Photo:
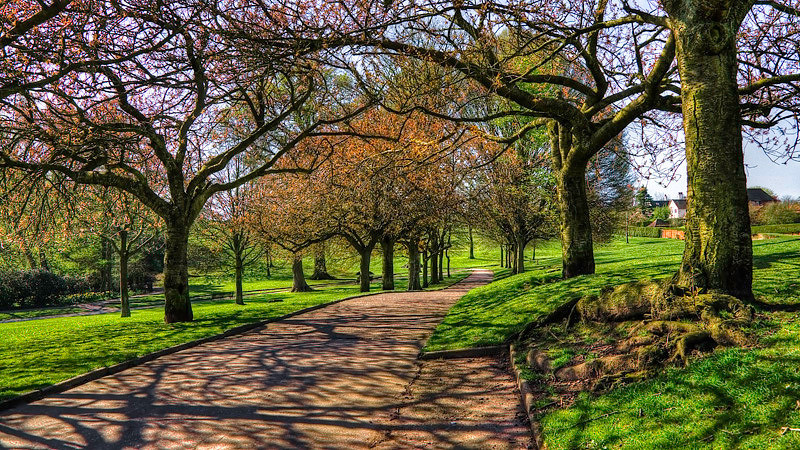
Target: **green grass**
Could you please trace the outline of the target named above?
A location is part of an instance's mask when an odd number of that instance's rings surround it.
[[[796,432],[781,433],[781,427],[800,427],[800,315],[788,313],[774,313],[755,324],[761,339],[755,348],[739,348],[717,351],[708,357],[694,361],[685,369],[671,368],[652,380],[627,386],[600,396],[584,394],[569,408],[552,412],[541,418],[544,433],[549,449],[598,448],[631,449],[800,449],[800,435]],[[778,303],[794,303],[800,301],[800,240],[788,238],[754,242],[754,291],[762,300]]]
[[[163,323],[163,310],[159,308],[134,311],[132,317],[124,320],[113,314],[45,319],[32,321],[0,324],[0,352],[3,356],[0,366],[0,399],[6,399],[27,391],[49,385],[94,369],[114,364],[177,344],[221,333],[228,329],[245,324],[276,317],[301,309],[359,294],[357,289],[336,287],[307,293],[289,293],[266,294],[250,298],[243,307],[228,301],[204,302],[193,305],[195,320],[189,323],[167,324]]]
[[[0,320],[21,319],[33,318],[56,315],[75,313],[84,311],[84,308],[74,307],[50,307],[46,308],[27,309],[12,311],[0,312]]]
[[[544,437],[549,449],[800,449],[800,433],[792,432],[781,435],[781,427],[800,427],[800,314],[776,313],[752,324],[761,339],[755,348],[726,349],[694,361],[686,368],[669,368],[654,379],[616,389],[602,395],[582,394],[570,408],[551,411],[540,418]],[[531,321],[568,299],[595,292],[603,286],[620,284],[633,280],[668,276],[677,270],[684,243],[676,240],[636,238],[626,245],[622,239],[596,248],[597,274],[562,281],[558,279],[559,261],[556,248],[540,253],[543,257],[526,274],[509,277],[470,292],[455,305],[427,344],[426,351],[500,343]],[[782,237],[754,242],[754,292],[761,300],[777,303],[800,303],[800,238]],[[570,355],[550,355],[559,360]]]
[[[682,253],[683,241],[666,239],[631,238],[628,245],[622,238],[598,247],[595,252],[597,267],[597,274],[559,281],[561,268],[560,249],[556,243],[551,243],[538,251],[539,257],[535,263],[525,263],[529,271],[523,274],[511,276],[471,291],[454,306],[426,344],[425,351],[432,351],[501,344],[531,321],[549,312],[562,303],[576,297],[599,292],[604,286],[620,284],[642,278],[655,278],[668,276],[675,270]]]

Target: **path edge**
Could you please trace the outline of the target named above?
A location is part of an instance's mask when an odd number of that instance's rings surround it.
[[[520,396],[521,404],[525,413],[529,420],[531,436],[535,449],[546,450],[547,448],[542,436],[540,424],[532,412],[534,404],[533,386],[531,382],[523,378],[521,370],[516,361],[519,354],[519,348],[513,343],[508,346],[509,357],[511,365],[513,371]]]

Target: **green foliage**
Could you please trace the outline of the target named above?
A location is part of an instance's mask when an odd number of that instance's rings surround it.
[[[628,232],[629,236],[634,237],[660,238],[660,228],[654,227],[628,227]]]
[[[657,219],[668,220],[671,212],[668,206],[661,206],[653,209],[652,218],[653,220]]]
[[[790,224],[800,222],[800,213],[798,213],[793,204],[788,202],[778,202],[774,203],[770,203],[760,208],[757,214],[758,222],[765,225]]]
[[[650,209],[652,205],[652,198],[648,191],[646,187],[641,187],[635,194],[636,203],[641,213],[646,216]]]
[[[30,308],[70,304],[78,299],[69,294],[81,294],[88,291],[88,285],[80,279],[61,276],[45,270],[32,270],[11,271],[0,273],[0,309]]]

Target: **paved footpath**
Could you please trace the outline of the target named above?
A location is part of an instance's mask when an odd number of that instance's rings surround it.
[[[0,414],[0,448],[103,449],[379,449],[430,448],[523,449],[530,445],[527,427],[520,418],[519,401],[512,377],[501,361],[491,358],[420,362],[415,358],[424,342],[452,304],[468,290],[491,280],[491,271],[480,270],[450,289],[417,293],[390,293],[354,299],[275,323],[256,331],[182,351]]]

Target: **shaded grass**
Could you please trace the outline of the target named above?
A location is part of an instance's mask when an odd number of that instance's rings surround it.
[[[54,315],[76,313],[86,311],[82,308],[76,307],[51,307],[47,308],[25,309],[12,311],[0,312],[0,320],[18,319],[42,317]]]

